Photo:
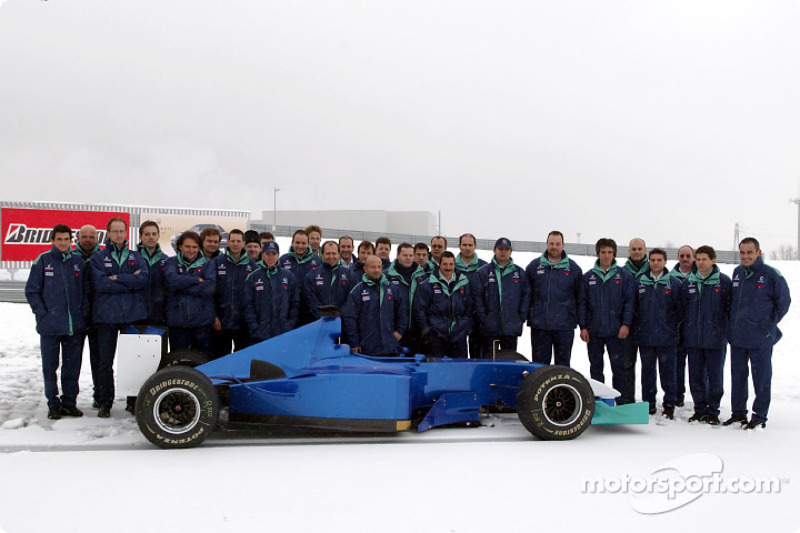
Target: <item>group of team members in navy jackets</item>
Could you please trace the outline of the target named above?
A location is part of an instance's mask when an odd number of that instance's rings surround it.
[[[184,232],[177,240],[177,255],[168,258],[158,247],[159,226],[151,220],[141,224],[138,252],[128,248],[126,221],[114,217],[107,226],[108,240],[102,249],[90,237],[92,226],[81,228],[75,252],[71,252],[72,230],[61,224],[53,229],[53,248],[34,262],[26,291],[41,337],[44,380],[50,418],[83,415],[76,406],[82,347],[88,335],[96,406],[100,417],[109,417],[114,397],[113,363],[118,333],[136,324],[166,325],[171,350],[196,349],[214,358],[265,340],[320,318],[320,306],[339,307],[342,319],[342,339],[353,351],[376,356],[395,356],[405,352],[457,357],[494,357],[498,351],[515,351],[525,322],[530,326],[533,362],[569,365],[576,325],[588,348],[591,378],[604,382],[603,361],[607,350],[619,404],[633,402],[636,351],[640,356],[642,398],[656,414],[657,375],[663,390],[663,414],[672,419],[675,407],[683,404],[685,362],[689,358],[689,386],[696,410],[689,420],[719,424],[726,347],[731,343],[732,415],[724,424],[742,423],[747,429],[766,425],[770,394],[772,345],[781,338],[777,324],[789,308],[789,288],[780,273],[762,263],[758,241],[750,238],[740,244],[741,263],[732,279],[719,272],[713,247],[681,247],[679,263],[669,271],[664,250],[652,249],[648,255],[642,239],[631,241],[631,256],[623,268],[616,264],[617,243],[610,239],[598,240],[596,265],[586,273],[565,253],[562,233],[555,231],[548,235],[547,250],[524,269],[513,262],[511,241],[498,238],[490,263],[477,258],[473,234],[461,235],[458,256],[448,251],[445,237],[433,237],[430,250],[425,243],[397,245],[395,261],[389,260],[390,240],[362,241],[355,258],[352,238],[321,242],[321,229],[314,226],[295,232],[288,252],[281,256],[278,242],[249,231],[231,230],[225,250],[219,250],[220,232],[210,229],[210,248],[205,233]],[[747,419],[748,370],[752,369],[755,394],[751,420]],[[61,397],[55,380],[61,352]],[[129,398],[127,410],[134,412],[135,398]]]
[[[648,256],[643,240],[634,238],[629,249],[632,254],[623,268],[616,264],[616,243],[610,239],[601,239],[596,243],[597,263],[583,277],[578,293],[578,321],[581,339],[587,342],[592,378],[603,381],[603,351],[608,351],[613,377],[613,386],[623,394],[616,400],[621,404],[633,402],[635,358],[632,363],[629,354],[638,352],[641,363],[642,400],[649,402],[651,415],[656,413],[657,375],[663,391],[663,414],[672,420],[675,407],[683,405],[685,362],[688,358],[689,386],[694,403],[694,413],[688,421],[719,425],[720,404],[723,393],[723,370],[727,346],[731,347],[732,415],[722,425],[741,424],[747,429],[765,427],[770,400],[772,347],[782,336],[777,325],[789,309],[791,301],[787,282],[777,270],[764,264],[758,240],[746,237],[739,245],[741,263],[734,271],[732,279],[718,270],[714,248],[702,245],[696,251],[685,245],[679,251],[680,262],[670,271],[666,266],[666,253],[660,249],[651,249]],[[755,393],[751,419],[747,419],[748,377],[751,369]]]

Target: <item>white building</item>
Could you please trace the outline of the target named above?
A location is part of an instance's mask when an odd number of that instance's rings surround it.
[[[328,228],[374,232],[384,234],[437,235],[436,217],[432,212],[418,211],[347,210],[304,210],[302,211],[277,211],[277,225],[303,227],[312,224],[320,226],[324,230]],[[263,211],[261,222],[270,227],[273,223],[273,211]]]

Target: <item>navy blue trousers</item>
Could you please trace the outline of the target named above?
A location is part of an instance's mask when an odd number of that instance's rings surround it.
[[[720,416],[720,403],[724,392],[723,382],[724,378],[724,367],[726,352],[726,347],[712,349],[694,348],[688,348],[689,385],[694,405],[694,413]]]
[[[532,329],[531,331],[532,361],[537,363],[550,365],[554,355],[555,364],[559,365],[570,366],[571,356],[571,352],[574,340],[574,330],[554,330]]]
[[[755,396],[752,406],[752,419],[758,422],[766,422],[771,398],[771,388],[772,368],[771,363],[772,347],[764,348],[743,348],[731,346],[731,366],[732,382],[731,391],[732,397],[731,402],[733,415],[747,416],[748,386],[749,369],[752,369],[752,377]]]
[[[440,338],[433,333],[430,333],[426,341],[427,347],[427,355],[434,357],[438,357],[447,356],[457,358],[467,358],[467,345],[466,336],[460,339],[453,341],[448,341]]]
[[[98,368],[100,356],[99,352],[98,335],[96,325],[92,325],[88,327],[86,332],[83,337],[84,339],[88,338],[89,354],[90,365],[92,380],[94,386],[93,397],[94,401],[98,402],[98,392],[96,386],[98,382],[97,368]]]
[[[119,332],[129,328],[132,324],[109,324],[100,323],[96,324],[97,330],[98,358],[95,377],[93,375],[95,391],[95,399],[100,406],[112,406],[115,396],[115,390],[113,368]]]
[[[624,341],[615,336],[611,337],[599,337],[590,335],[590,339],[587,345],[588,354],[590,363],[590,374],[591,378],[601,382],[605,382],[603,370],[604,364],[604,349],[608,351],[609,358],[612,374],[612,387],[621,393],[627,386],[623,362],[624,352],[623,345]],[[620,404],[624,402],[623,396],[617,398],[617,403]]]
[[[632,331],[624,341],[623,370],[624,376],[624,389],[618,389],[622,394],[620,399],[622,403],[631,403],[635,402],[635,378],[638,344]]]
[[[45,395],[48,403],[48,407],[58,407],[62,404],[66,406],[75,406],[79,388],[79,379],[82,357],[82,335],[40,335],[40,342]],[[61,361],[61,398],[59,394],[57,372]]]
[[[675,376],[676,384],[676,402],[683,402],[685,398],[686,388],[686,371],[688,351],[682,339],[677,347],[676,356],[676,372]]]
[[[482,340],[479,327],[474,325],[471,331],[468,336],[468,349],[470,358],[480,358],[482,351]],[[478,321],[474,321],[473,324],[476,322]]]
[[[180,349],[193,349],[198,350],[210,356],[212,352],[211,341],[211,335],[212,327],[210,325],[193,328],[170,327],[168,333],[170,349],[172,351]]]
[[[641,377],[642,399],[648,402],[651,409],[655,407],[657,390],[656,380],[658,372],[663,392],[663,406],[674,406],[676,401],[675,386],[675,376],[676,346],[651,346],[639,345],[639,351],[642,363]]]
[[[211,330],[211,342],[212,350],[211,355],[213,359],[232,353],[232,346],[234,351],[242,350],[250,345],[250,341],[249,332],[246,326],[242,329],[233,330],[231,329],[223,329],[219,331]]]

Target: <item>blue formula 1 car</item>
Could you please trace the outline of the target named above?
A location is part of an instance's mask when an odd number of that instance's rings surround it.
[[[424,431],[437,426],[478,421],[481,409],[515,409],[524,427],[536,437],[546,440],[574,439],[592,424],[649,423],[647,403],[613,406],[618,392],[604,384],[584,378],[579,372],[564,366],[545,366],[524,360],[428,358],[418,354],[411,357],[376,357],[352,353],[348,344],[338,344],[342,326],[338,317],[328,316],[308,325],[196,367],[171,364],[151,375],[140,389],[136,406],[136,417],[140,430],[149,441],[162,448],[186,448],[199,445],[218,427],[219,411],[227,405],[230,424],[285,425],[345,431],[372,432]]]

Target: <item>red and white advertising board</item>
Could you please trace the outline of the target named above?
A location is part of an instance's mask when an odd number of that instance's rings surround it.
[[[83,225],[90,224],[98,228],[98,242],[105,242],[107,221],[113,217],[119,217],[130,224],[130,214],[124,212],[86,211],[33,209],[1,208],[0,213],[0,234],[2,238],[0,249],[0,261],[33,261],[42,253],[50,249],[52,228],[57,224],[62,223],[67,225],[73,230],[73,243],[75,243],[78,231]]]

